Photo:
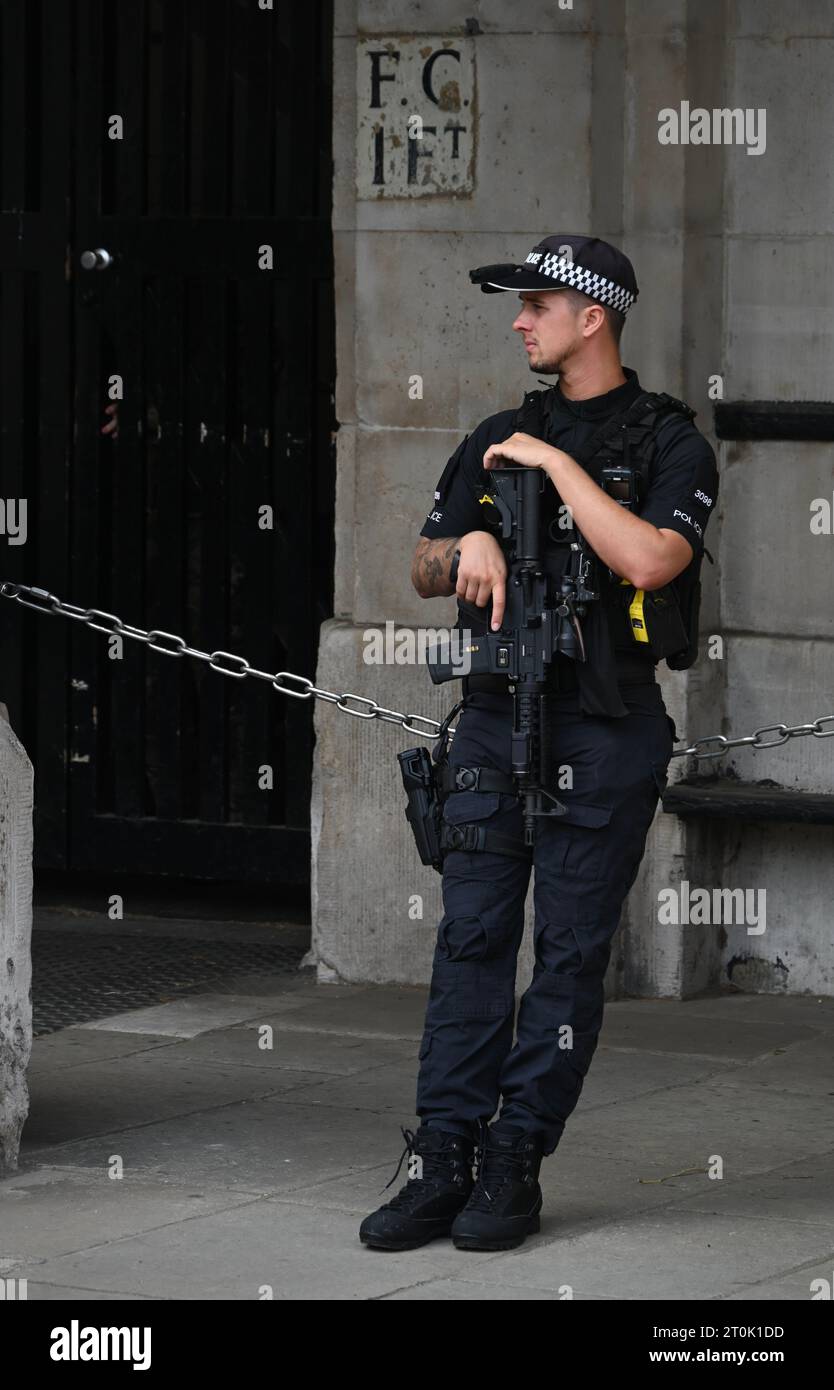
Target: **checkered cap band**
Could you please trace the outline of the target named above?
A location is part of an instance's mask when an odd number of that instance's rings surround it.
[[[538,253],[529,253],[526,263],[532,264],[537,272],[548,276],[560,283],[568,285],[626,315],[636,296],[629,291],[602,276],[558,255],[548,252],[537,260]]]

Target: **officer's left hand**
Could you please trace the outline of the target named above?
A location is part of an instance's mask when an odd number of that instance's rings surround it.
[[[485,453],[483,463],[484,469],[505,466],[507,462],[529,467],[547,469],[559,460],[568,457],[564,452],[549,445],[540,439],[522,432],[516,432],[506,440],[490,446]]]

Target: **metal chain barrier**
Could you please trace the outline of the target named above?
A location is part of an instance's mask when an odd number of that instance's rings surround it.
[[[416,714],[407,714],[384,708],[372,699],[351,693],[340,694],[317,687],[308,678],[286,671],[272,673],[258,670],[242,657],[223,651],[206,652],[188,645],[182,637],[157,629],[147,631],[125,623],[116,616],[97,609],[86,609],[67,603],[45,590],[8,581],[0,581],[0,595],[49,616],[63,616],[79,622],[95,631],[139,641],[160,654],[178,658],[188,656],[208,663],[211,670],[236,679],[251,677],[267,682],[282,695],[300,699],[316,698],[335,705],[345,713],[358,718],[393,723],[418,737],[432,738],[437,736],[442,726],[440,721]],[[689,756],[702,760],[724,757],[732,748],[749,747],[757,750],[778,747],[795,737],[810,736],[825,738],[834,736],[834,716],[833,712],[809,723],[792,726],[777,724],[758,729],[748,736],[732,738],[719,734],[700,737],[690,745],[673,751],[672,758]]]

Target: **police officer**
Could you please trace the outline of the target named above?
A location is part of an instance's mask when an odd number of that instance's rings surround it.
[[[444,470],[415,553],[411,579],[422,598],[457,594],[460,626],[482,632],[501,628],[509,569],[489,485],[490,468],[511,465],[540,469],[547,475],[550,513],[578,528],[608,580],[591,621],[588,659],[584,664],[556,655],[547,680],[553,786],[565,813],[537,820],[535,844],[526,854],[456,848],[443,860],[443,916],[438,928],[417,1084],[418,1131],[404,1130],[410,1177],[396,1196],[362,1221],[359,1239],[375,1248],[403,1250],[449,1233],[458,1249],[511,1249],[539,1228],[541,1159],[554,1151],[580,1095],[602,1023],[605,973],[622,906],[639,867],[676,736],[655,678],[658,654],[633,606],[637,596],[672,592],[690,627],[697,626],[697,577],[706,525],[718,493],[715,453],[691,421],[692,411],[671,397],[651,398],[650,431],[628,432],[647,400],[635,371],[621,364],[619,342],[626,315],[639,294],[632,266],[622,251],[592,236],[552,235],[535,245],[523,264],[491,265],[469,273],[484,293],[515,292],[521,304],[513,323],[533,374],[558,374],[558,382],[539,396],[541,430],[518,430],[519,411],[508,408],[483,420],[458,446]],[[513,698],[504,676],[469,676],[450,755],[453,771],[470,770],[443,804],[448,826],[476,825],[523,846],[522,809],[510,775]],[[595,440],[648,438],[650,459],[637,505],[623,505],[591,465]],[[534,973],[514,1023],[516,971],[531,867],[535,867]],[[551,522],[548,566],[564,563],[564,538]],[[449,578],[458,551],[456,583]]]

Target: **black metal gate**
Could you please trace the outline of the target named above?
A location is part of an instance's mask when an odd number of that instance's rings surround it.
[[[28,498],[28,539],[23,546],[0,534],[2,578],[21,579],[142,626],[180,634],[196,647],[240,653],[261,669],[314,673],[319,623],[332,612],[333,453],[333,297],[330,223],[331,5],[261,7],[250,0],[3,0],[0,16],[0,401],[2,498]],[[219,879],[298,882],[308,877],[312,703],[278,696],[266,683],[222,677],[196,661],[166,657],[126,640],[121,655],[110,640],[64,620],[39,618],[5,602],[0,613],[0,695],[36,766],[36,861],[40,866]],[[101,435],[110,398],[116,397],[118,437]]]

